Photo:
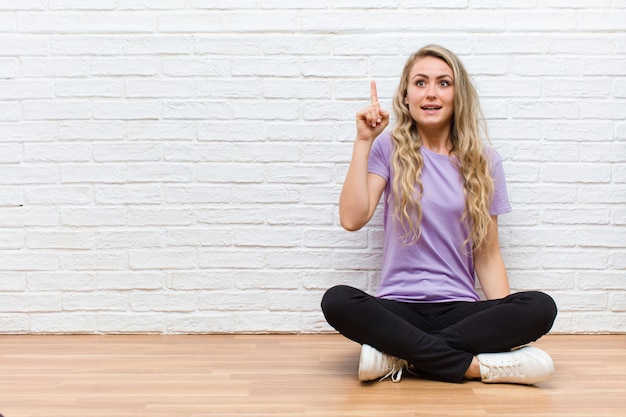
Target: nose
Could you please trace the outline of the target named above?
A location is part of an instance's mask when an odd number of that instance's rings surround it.
[[[434,85],[430,84],[427,88],[426,93],[426,98],[429,99],[435,99],[436,97],[436,90]]]

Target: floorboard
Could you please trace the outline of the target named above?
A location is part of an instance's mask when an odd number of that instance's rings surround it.
[[[534,386],[490,385],[475,381],[455,384],[421,380],[414,377],[404,377],[401,382],[360,383],[356,377],[359,346],[338,335],[321,335],[8,335],[0,336],[0,412],[6,417],[102,417],[301,416],[387,416],[473,416],[617,417],[626,416],[626,335],[549,335],[534,344],[552,354],[556,368],[554,379]]]

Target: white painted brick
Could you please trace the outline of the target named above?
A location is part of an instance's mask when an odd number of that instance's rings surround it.
[[[28,334],[30,329],[28,315],[21,313],[16,313],[12,314],[0,314],[0,326],[3,334]]]
[[[93,159],[98,162],[142,161],[158,161],[162,158],[163,152],[163,146],[159,143],[108,143],[106,144],[94,144],[92,150]]]
[[[624,0],[521,1],[469,0],[343,0],[322,2],[262,0],[209,1],[142,0],[86,2],[77,0],[2,1],[0,8],[0,143],[0,265],[0,333],[134,333],[333,332],[318,307],[324,290],[342,282],[373,293],[380,280],[383,210],[379,206],[368,226],[353,234],[340,229],[337,203],[353,149],[355,111],[368,104],[370,79],[377,81],[381,105],[388,110],[406,57],[426,43],[439,43],[458,53],[475,80],[494,146],[503,157],[513,213],[500,216],[500,241],[513,290],[547,290],[562,307],[552,332],[624,332],[626,250],[623,229],[626,224],[626,144],[624,62],[626,39],[623,35]]]
[[[115,9],[115,0],[100,0],[95,4],[84,4],[86,3],[79,0],[51,0],[49,3],[49,8],[52,10],[111,10]]]
[[[292,12],[271,10],[267,11],[219,11],[197,12],[190,14],[182,14],[160,15],[158,21],[160,32],[207,32],[218,33],[241,32],[247,33],[254,32],[296,32],[299,28],[299,19]]]
[[[550,291],[556,290],[563,291],[567,290],[571,291],[575,290],[575,275],[569,272],[555,271],[533,271],[511,270],[509,273],[509,280],[513,291],[531,291],[535,290]]]
[[[50,46],[50,41],[48,37],[44,35],[36,35],[22,34],[18,35],[11,33],[1,33],[0,37],[3,47],[0,56],[43,56],[49,54]],[[14,26],[14,22],[9,22],[10,14],[4,14],[2,15],[6,20],[7,26],[3,26],[4,30],[9,30],[9,25]]]
[[[94,247],[95,243],[95,237],[93,232],[83,231],[59,231],[33,230],[26,233],[25,241],[28,248],[33,249],[90,249]]]
[[[91,76],[147,76],[158,74],[158,62],[156,59],[146,58],[137,58],[133,57],[121,58],[115,57],[117,58],[94,58],[89,60]]]
[[[626,112],[626,104],[623,100],[617,101],[596,101],[586,100],[581,105],[581,117],[588,118],[606,119],[623,120],[623,117]]]
[[[83,16],[81,13],[75,13],[71,12],[65,13],[47,13],[25,12],[16,15],[17,29],[19,32],[38,33],[76,33],[84,31]]]
[[[244,278],[250,275],[249,270],[239,274],[234,271],[202,271],[175,271],[169,275],[167,282],[167,287],[174,290],[224,290],[233,288],[233,282],[237,280],[240,276]]]
[[[57,143],[53,144],[41,143],[28,143],[24,145],[24,160],[30,162],[87,162],[91,160],[92,153],[90,144],[81,143],[61,144]]]
[[[85,186],[37,186],[29,187],[25,192],[25,201],[30,204],[39,205],[48,205],[52,206],[63,205],[85,205],[92,202],[92,191],[91,187]]]
[[[543,100],[539,101],[519,100],[511,100],[508,105],[507,112],[511,117],[523,119],[551,119],[555,118],[562,119],[576,119],[580,117],[582,104],[575,101],[549,101]]]
[[[149,208],[129,208],[127,214],[128,224],[132,226],[177,226],[190,225],[194,224],[194,216],[193,211],[189,208],[178,207],[170,208],[159,207]]]
[[[187,164],[167,163],[149,163],[145,164],[133,164],[128,167],[127,178],[129,182],[142,183],[159,182],[163,183],[168,182],[190,182],[194,176],[193,167]]]
[[[187,122],[153,121],[149,122],[141,121],[129,121],[124,124],[125,129],[123,135],[129,140],[148,140],[157,141],[161,139],[167,139],[167,141],[184,141],[196,138],[196,133],[195,126]]]
[[[274,225],[282,225],[289,224],[296,225],[300,224],[319,225],[328,225],[333,224],[332,208],[313,206],[291,206],[283,208],[277,207],[277,209],[268,211],[267,216],[268,223]]]
[[[0,58],[0,79],[15,78],[18,76],[18,72],[19,64],[18,60],[14,58]]]
[[[581,227],[576,229],[576,243],[582,247],[612,247],[621,248],[626,246],[626,228],[622,228],[614,226],[608,226],[604,227],[596,227],[592,228],[586,227]]]
[[[4,207],[0,208],[0,226],[5,227],[15,227],[36,226],[55,226],[59,224],[59,215],[57,209],[41,208],[25,208],[20,205],[16,205],[13,207]]]
[[[248,333],[282,333],[284,332],[293,333],[294,329],[301,328],[300,321],[302,313],[298,312],[242,312],[235,315],[235,328],[245,329],[244,332]]]
[[[577,271],[575,275],[577,283],[577,287],[583,290],[626,290],[626,280],[623,279],[623,273],[619,271]]]
[[[220,248],[216,249],[213,248],[208,250],[201,250],[199,254],[199,267],[204,268],[233,269],[260,269],[266,267],[266,256],[264,248],[258,249],[238,249],[234,248],[228,249],[224,249]]]
[[[94,333],[97,328],[97,312],[51,312],[49,313],[38,313],[29,315],[30,327],[30,332],[36,334],[41,334],[78,333]]]
[[[626,314],[620,313],[587,313],[573,316],[574,327],[572,328],[572,332],[581,333],[622,333],[626,332]]]
[[[196,211],[196,215],[197,221],[201,224],[205,223],[212,224],[233,224],[237,225],[248,224],[261,224],[265,222],[265,209],[257,206],[241,207],[232,207],[230,204],[228,208],[201,208]]]
[[[569,250],[561,249],[550,249],[543,250],[539,257],[539,262],[542,267],[548,269],[605,269],[609,267],[608,256],[605,251],[598,249],[581,249],[573,248]]]
[[[382,253],[378,252],[364,251],[349,251],[337,250],[332,253],[332,267],[341,270],[375,270],[381,267],[380,266],[382,261]]]
[[[320,307],[320,302],[322,298],[323,292],[319,291],[310,290],[308,291],[272,291],[268,293],[268,298],[267,303],[269,311],[291,311],[296,312],[319,311]]]
[[[209,163],[211,164],[202,163],[197,165],[197,172],[196,179],[200,182],[225,183],[258,183],[263,182],[266,177],[265,171],[266,169],[263,164],[247,163]]]
[[[254,227],[238,228],[232,231],[233,238],[232,244],[241,247],[297,247],[301,245],[302,239],[302,232],[298,229],[292,227],[276,226],[269,227]]]
[[[594,11],[586,11],[583,20],[581,18],[578,26],[579,30],[588,31],[607,31],[611,32],[616,31],[623,31],[624,27],[623,21],[626,21],[626,11],[614,10],[610,13],[605,13],[607,12],[592,10]]]
[[[179,247],[181,246],[188,247],[217,246],[218,247],[231,245],[233,241],[231,229],[227,228],[190,228],[188,227],[183,229],[167,229],[165,236],[165,244],[169,247]]]
[[[291,58],[279,58],[272,57],[268,58],[256,58],[234,59],[232,63],[232,76],[256,76],[279,77],[295,77],[300,75],[300,62]]]
[[[24,153],[22,147],[18,144],[4,144],[3,147],[3,153],[0,157],[0,163],[4,164],[9,163],[21,163],[24,159]],[[2,106],[0,104],[0,112]]]
[[[626,158],[626,143],[581,143],[581,161],[600,162],[614,162],[618,163],[624,161]],[[620,168],[617,166],[613,168]]]
[[[124,311],[128,310],[129,304],[129,294],[123,294],[103,291],[93,292],[89,292],[84,290],[79,292],[65,292],[63,295],[62,305],[63,311],[104,311]]]
[[[96,245],[97,249],[117,249],[140,248],[158,248],[163,246],[164,238],[161,231],[157,229],[153,230],[147,230],[143,229],[137,230],[125,230],[119,231],[100,231],[96,233],[97,240]],[[140,222],[134,220],[129,216],[129,225],[133,225],[133,223],[139,223],[144,225],[150,221],[144,219]]]
[[[611,311],[620,312],[626,312],[626,290],[621,292],[617,292],[611,295],[609,301],[609,306]]]
[[[0,6],[0,10],[42,10],[46,9],[46,0],[33,0],[28,2],[24,2],[20,0],[4,0]]]
[[[50,98],[54,96],[54,83],[48,80],[44,81],[38,80],[32,80],[26,81],[18,79],[11,80],[0,80],[0,98],[5,99],[45,98]]]
[[[137,291],[132,294],[130,298],[131,307],[133,311],[145,311],[176,312],[195,311],[198,303],[195,292],[180,291],[172,292]]]
[[[304,247],[321,248],[329,247],[363,249],[368,247],[368,234],[367,230],[362,230],[352,233],[347,232],[334,227],[331,229],[311,229],[304,232]]]
[[[0,312],[6,313],[7,312],[15,313],[20,312],[37,312],[58,311],[61,306],[62,292],[25,292],[23,293],[0,293]]]
[[[219,312],[217,313],[195,314],[184,314],[184,315],[173,313],[168,314],[165,319],[167,331],[169,333],[193,334],[198,333],[202,334],[209,333],[213,334],[232,333],[232,329],[237,327],[233,313],[225,313]],[[133,320],[132,317],[128,319]]]
[[[27,289],[26,278],[26,273],[22,272],[21,273],[15,272],[0,272],[0,292],[24,291]]]
[[[279,269],[306,268],[331,268],[330,250],[294,250],[292,251],[272,251],[268,252],[266,257],[268,267]]]
[[[19,207],[24,205],[24,198],[21,187],[0,187],[0,207]]]
[[[126,181],[127,177],[126,166],[122,164],[68,164],[60,166],[60,180],[64,183],[122,183]]]
[[[201,310],[213,310],[218,304],[221,311],[238,311],[267,310],[269,293],[261,291],[238,291],[234,292],[226,291],[211,291],[198,294],[198,308]]]
[[[590,184],[588,185],[579,185],[580,190],[579,195],[579,202],[585,204],[622,204],[626,203],[626,190],[623,185],[608,185]]]
[[[128,120],[143,119],[158,119],[160,115],[160,104],[149,101],[123,101],[113,100],[111,101],[97,101],[93,103],[93,118],[98,119]]]
[[[84,140],[94,141],[101,140],[119,140],[119,138],[124,136],[124,123],[120,121],[96,121],[91,120],[87,121],[58,121],[58,138],[65,141]]]
[[[84,227],[103,226],[122,226],[126,224],[126,211],[124,208],[110,207],[91,207],[87,208],[79,207],[62,208],[59,216],[61,225],[66,226]]]
[[[169,79],[161,79],[156,78],[148,80],[138,79],[127,79],[125,82],[125,91],[126,97],[133,98],[153,98],[157,97],[172,98],[176,98],[193,96],[195,83],[192,80],[180,79],[173,80]]]
[[[58,167],[52,165],[40,164],[35,165],[27,164],[11,166],[5,165],[0,165],[0,184],[43,184],[56,183],[58,180]]]
[[[230,277],[226,282],[233,282],[236,288],[245,290],[252,289],[278,289],[282,290],[289,289],[298,289],[300,286],[300,272],[296,270],[292,271],[288,270],[274,271],[243,271],[229,271]],[[226,276],[217,272],[213,275],[224,277]]]
[[[572,183],[607,183],[611,181],[611,165],[605,164],[588,164],[580,163],[576,164],[570,163],[551,163],[544,165],[541,169],[540,178],[542,182],[559,183],[559,182]]]
[[[128,253],[129,264],[132,269],[137,270],[155,270],[164,269],[168,270],[196,268],[198,264],[198,256],[195,250],[184,250],[171,248],[173,249],[145,249],[129,250]]]
[[[342,284],[354,286],[358,288],[367,288],[368,275],[365,271],[327,270],[318,269],[318,270],[305,271],[302,275],[302,282],[305,289],[327,289],[333,286]]]
[[[265,178],[268,183],[327,183],[331,180],[332,174],[332,166],[328,165],[285,165],[273,164],[267,167],[267,172]]]
[[[64,36],[49,36],[50,51],[52,55],[71,56],[93,55],[97,56],[110,55],[121,55],[123,51],[122,46],[123,39],[113,36],[85,36],[77,35],[72,37]]]
[[[286,99],[292,98],[307,99],[331,99],[332,93],[331,82],[327,81],[296,80],[274,79],[264,80],[263,87],[263,97],[267,98]]]
[[[163,272],[147,272],[143,271],[139,272],[127,271],[120,272],[110,271],[98,272],[97,283],[98,289],[113,290],[157,290],[165,287],[165,277]]]
[[[91,251],[71,252],[67,251],[59,254],[59,264],[61,269],[75,271],[111,270],[128,269],[128,255],[121,251]]]
[[[265,126],[259,126],[258,122],[241,120],[235,122],[227,121],[218,123],[212,122],[198,122],[197,135],[199,141],[209,141],[240,142],[261,141],[266,139],[267,135]],[[217,161],[225,158],[232,159],[232,146],[225,143],[223,144],[203,144],[195,149],[187,144],[185,149],[193,149],[189,154],[207,154],[203,159],[194,159],[196,160]],[[201,150],[211,147],[221,147],[219,153],[214,149],[210,154],[218,154],[222,158],[208,157],[209,153]]]
[[[178,102],[174,101],[167,101],[162,103],[163,115],[166,119],[205,119],[209,116],[215,119],[228,119],[232,117],[233,113],[230,105],[226,102],[214,101],[182,101]],[[155,116],[159,113],[156,111]]]
[[[167,331],[164,313],[150,313],[138,312],[122,313],[104,312],[97,315],[97,332],[117,334],[158,333],[163,333]]]
[[[136,10],[140,11],[145,9],[168,10],[177,10],[184,9],[185,5],[177,0],[126,0],[123,2],[117,2],[116,8],[123,10]]]
[[[607,208],[577,208],[552,208],[541,210],[541,220],[546,223],[551,224],[571,225],[586,224],[590,224],[605,225],[610,223],[610,210]]]
[[[328,186],[305,185],[303,188],[303,192],[301,197],[303,204],[334,204],[339,201],[339,197],[341,190],[338,186]]]
[[[109,98],[122,97],[124,89],[122,81],[118,80],[93,80],[74,79],[70,80],[61,80],[56,83],[55,93],[57,97],[105,97]]]

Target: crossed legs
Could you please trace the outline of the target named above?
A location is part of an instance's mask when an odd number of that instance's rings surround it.
[[[329,324],[346,337],[356,342],[369,345],[382,352],[408,361],[422,377],[460,383],[464,378],[473,377],[477,366],[476,355],[491,352],[504,352],[536,340],[549,331],[556,316],[555,302],[546,294],[539,292],[524,292],[513,294],[503,299],[474,302],[409,303],[377,298],[353,287],[341,285],[328,289],[322,300],[322,309]]]

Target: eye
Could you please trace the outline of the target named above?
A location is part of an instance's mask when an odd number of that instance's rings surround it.
[[[450,85],[449,81],[445,80],[441,80],[443,81],[440,81],[440,86],[445,87],[449,86]]]
[[[421,87],[425,86],[426,84],[424,80],[417,80],[416,82],[416,86]]]

